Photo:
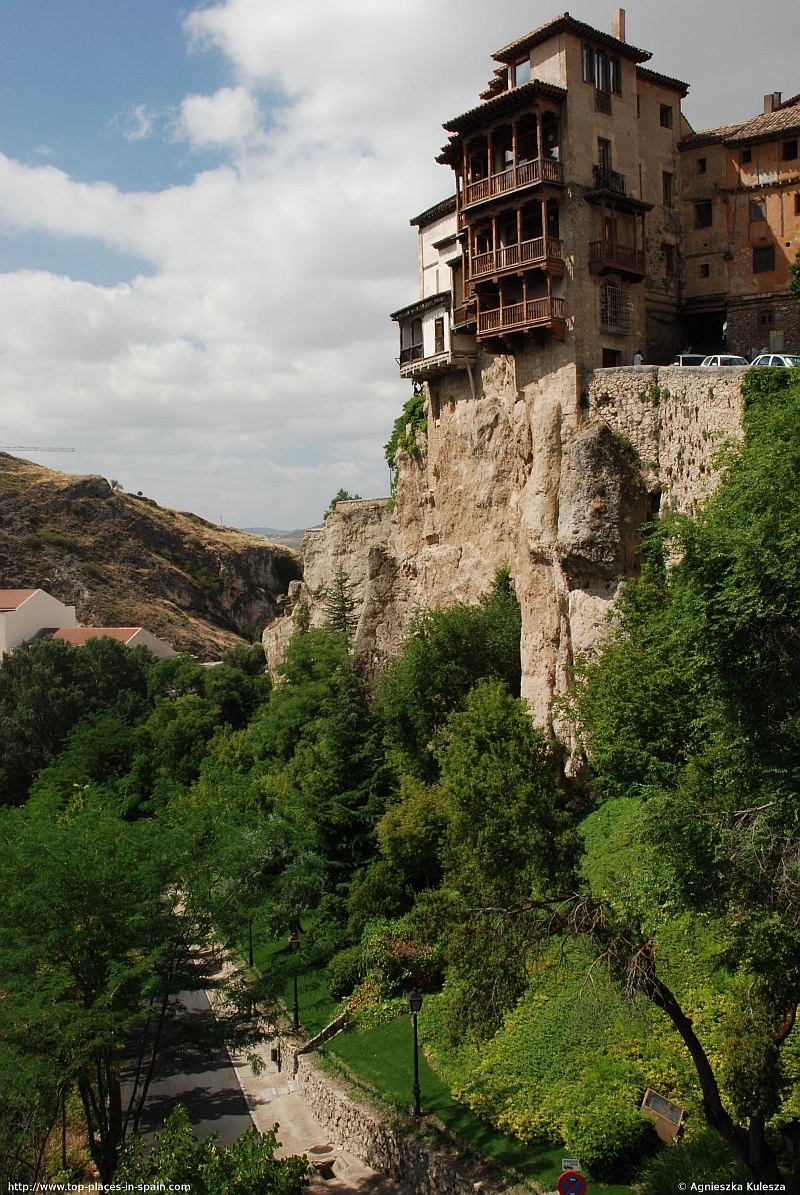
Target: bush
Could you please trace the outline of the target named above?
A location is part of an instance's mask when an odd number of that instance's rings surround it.
[[[352,946],[339,951],[328,963],[326,969],[326,979],[329,992],[334,1000],[340,1000],[350,995],[359,983],[361,976],[361,946]]]
[[[705,1128],[690,1140],[681,1140],[673,1146],[662,1150],[646,1164],[639,1174],[639,1195],[670,1195],[678,1190],[678,1182],[708,1183],[713,1182],[747,1182],[749,1177],[744,1165],[734,1156],[725,1142],[713,1129]]]

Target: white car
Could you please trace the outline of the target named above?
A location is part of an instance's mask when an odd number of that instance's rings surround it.
[[[749,363],[744,357],[735,355],[722,355],[719,354],[707,356],[702,362],[702,366],[707,367],[734,366],[747,366]]]
[[[781,367],[795,368],[800,367],[800,356],[783,354],[761,354],[752,361],[752,366]]]

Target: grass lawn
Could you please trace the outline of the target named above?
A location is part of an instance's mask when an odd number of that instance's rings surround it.
[[[318,970],[298,977],[298,1000],[301,1026],[310,1037],[322,1030],[330,1021],[336,1013],[337,1005],[330,995],[326,983],[324,970]],[[254,946],[254,964],[262,973],[268,969],[271,963],[289,964],[293,955],[286,941],[278,941]],[[291,1014],[294,998],[292,981],[288,980],[283,996],[287,1011]]]
[[[530,1147],[497,1131],[466,1107],[453,1100],[447,1087],[420,1054],[420,1080],[422,1112],[436,1116],[454,1134],[504,1165],[511,1167],[540,1184],[544,1190],[553,1190],[560,1171],[564,1147]],[[387,1024],[364,1032],[351,1028],[336,1036],[323,1050],[341,1060],[357,1077],[376,1089],[389,1101],[399,1106],[410,1107],[413,1078],[413,1060],[412,1029],[410,1018],[404,1015]],[[631,1195],[630,1187],[589,1182],[589,1191],[611,1195]]]

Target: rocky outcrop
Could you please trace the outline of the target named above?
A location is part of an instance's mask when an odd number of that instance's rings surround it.
[[[662,501],[677,510],[689,511],[717,482],[713,453],[722,438],[741,435],[741,369],[609,368],[582,379],[573,365],[546,373],[544,353],[533,351],[504,355],[480,354],[475,399],[465,376],[454,374],[428,384],[427,433],[417,431],[418,450],[411,456],[399,453],[396,502],[391,516],[367,503],[332,512],[322,529],[303,541],[307,595],[313,623],[322,620],[321,593],[338,562],[351,574],[359,601],[357,647],[378,663],[398,650],[414,607],[478,601],[504,559],[510,563],[522,611],[522,690],[538,723],[550,728],[553,694],[565,690],[574,658],[595,651],[621,579],[637,574],[642,525]]]
[[[113,491],[105,478],[60,473],[2,453],[0,457],[0,588],[43,588],[65,603],[74,605],[81,625],[143,625],[179,650],[187,650],[204,660],[218,658],[221,651],[279,616],[289,583],[302,575],[297,552],[231,528],[218,527],[190,513],[165,508],[142,496]]]

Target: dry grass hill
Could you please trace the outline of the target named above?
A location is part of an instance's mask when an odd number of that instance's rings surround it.
[[[43,588],[65,603],[75,604],[78,621],[84,625],[142,625],[202,660],[218,659],[220,651],[278,616],[289,582],[303,575],[298,552],[232,528],[214,526],[193,514],[165,508],[145,497],[113,491],[105,478],[58,472],[0,452],[0,588]]]

